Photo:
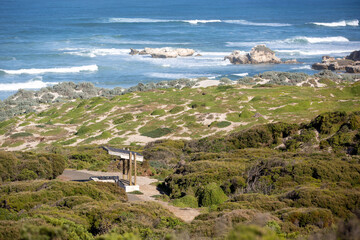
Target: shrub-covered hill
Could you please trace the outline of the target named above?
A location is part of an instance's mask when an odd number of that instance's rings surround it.
[[[302,235],[308,237],[315,232],[319,233],[318,239],[328,234],[332,237],[336,237],[335,229],[342,232],[341,221],[354,221],[358,224],[357,215],[360,208],[360,171],[359,142],[359,113],[332,112],[319,115],[307,124],[292,124],[278,123],[259,126],[223,137],[210,137],[191,141],[169,140],[159,141],[146,145],[144,152],[145,156],[155,162],[162,161],[175,167],[172,171],[166,170],[169,174],[162,186],[169,196],[172,203],[178,206],[201,207],[209,208],[209,212],[198,216],[193,223],[206,224],[209,234],[218,235],[216,228],[219,221],[224,221],[225,226],[232,228],[238,223],[253,218],[257,211],[263,214],[263,224],[273,224],[280,235],[289,238]],[[351,234],[355,235],[359,228],[355,227]],[[343,236],[338,239],[358,239]]]
[[[204,88],[170,88],[131,92],[110,98],[104,97],[98,97],[86,99],[77,99],[45,105],[42,111],[38,113],[30,113],[0,122],[0,144],[2,149],[12,151],[39,148],[43,148],[50,145],[57,146],[74,146],[92,144],[128,145],[132,143],[144,144],[157,139],[196,139],[212,135],[222,136],[245,129],[249,129],[255,125],[277,122],[297,123],[309,121],[316,116],[325,111],[360,111],[360,101],[359,83],[345,83],[337,84],[329,79],[324,77],[325,85],[321,88],[275,85],[262,85],[250,86],[238,84],[226,86],[226,85]]]
[[[303,123],[299,124],[293,123],[282,123],[282,122],[258,125],[251,128],[229,134],[225,136],[211,136],[195,140],[188,141],[180,140],[161,140],[155,141],[146,145],[143,153],[148,160],[155,160],[162,161],[168,164],[176,164],[179,159],[190,160],[196,160],[201,153],[206,153],[208,156],[216,158],[216,153],[231,152],[239,149],[252,148],[263,148],[276,149],[282,151],[311,152],[324,152],[343,153],[351,155],[360,155],[360,112],[351,112],[349,113],[337,111],[324,113],[317,116],[308,123]]]
[[[40,153],[40,154],[29,152],[10,152],[0,151],[0,182],[25,180],[42,179],[53,179],[60,175],[64,170],[66,162],[65,158],[61,155],[57,154],[50,154]]]
[[[111,183],[102,183],[90,182],[84,183],[70,182],[53,181],[37,181],[8,183],[0,186],[0,239],[4,240],[13,239],[87,239],[138,239],[142,238],[153,239],[162,239],[167,235],[173,233],[184,224],[170,213],[158,204],[149,202],[129,203],[123,189]]]

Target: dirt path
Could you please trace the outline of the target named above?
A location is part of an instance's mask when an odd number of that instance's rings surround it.
[[[161,195],[161,192],[152,184],[158,180],[147,177],[141,176],[137,176],[137,182],[143,195],[138,195],[128,194],[128,198],[130,202],[133,201],[151,201],[156,202],[160,204],[171,212],[177,217],[181,219],[186,222],[191,222],[194,218],[200,214],[200,212],[198,209],[188,208],[182,208],[173,206],[166,202],[161,201],[154,198],[153,196],[157,195]],[[90,176],[121,176],[121,173],[117,172],[102,172],[98,171],[78,170],[73,170],[67,169],[57,178],[59,179],[67,181],[75,180],[78,181],[84,180],[88,180]]]

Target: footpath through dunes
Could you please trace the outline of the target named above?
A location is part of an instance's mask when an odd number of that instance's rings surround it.
[[[143,176],[137,176],[137,183],[140,187],[140,191],[144,194],[141,195],[127,194],[129,202],[142,201],[151,201],[156,202],[160,204],[171,212],[177,217],[181,219],[186,222],[190,223],[193,219],[201,213],[198,209],[190,208],[182,208],[173,206],[168,203],[163,201],[157,200],[154,196],[162,194],[153,183],[157,182],[158,180],[149,177]],[[84,181],[88,180],[92,176],[121,176],[120,172],[105,172],[97,171],[79,170],[65,169],[62,175],[59,176],[58,179],[66,181]]]

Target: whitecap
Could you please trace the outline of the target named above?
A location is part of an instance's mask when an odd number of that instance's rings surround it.
[[[151,23],[164,22],[168,22],[169,20],[152,19],[148,18],[109,18],[108,21],[110,23]]]
[[[87,66],[73,67],[53,68],[38,69],[36,68],[29,69],[9,70],[0,69],[0,71],[1,71],[7,74],[12,74],[16,75],[23,74],[34,74],[53,73],[76,73],[86,71],[96,71],[98,70],[98,66],[96,65],[85,65]]]
[[[311,66],[309,65],[305,65],[303,66],[296,67],[290,68],[293,70],[311,70]]]
[[[175,73],[163,73],[154,72],[146,74],[147,76],[155,78],[170,79],[190,78],[208,77],[210,77],[213,75],[205,74],[195,74],[187,73],[189,74]]]
[[[289,43],[303,42],[308,43],[314,44],[317,43],[322,43],[341,42],[349,42],[349,40],[345,37],[341,36],[327,37],[310,37],[301,36],[297,37],[291,38],[284,40],[284,42]]]
[[[292,26],[292,24],[284,23],[265,23],[253,22],[245,20],[223,20],[224,23],[235,24],[245,25],[256,26],[260,26],[277,27],[281,27]]]
[[[236,73],[238,74],[233,74],[231,75],[243,77],[248,76],[248,73]]]
[[[316,55],[320,55],[337,54],[343,54],[351,52],[352,51],[346,50],[304,50],[292,49],[289,49],[285,50],[274,50],[275,52],[288,54],[291,55],[303,55],[307,56]]]
[[[57,84],[57,82],[44,82],[43,83],[42,78],[34,78],[27,82],[13,83],[1,83],[0,86],[0,91],[15,91],[21,89],[38,89],[49,86]]]
[[[220,20],[181,20],[184,22],[189,23],[195,25],[199,23],[204,23],[202,24],[209,23],[219,23],[223,21]]]
[[[359,20],[357,19],[353,19],[355,20],[343,20],[335,22],[313,22],[310,24],[318,25],[318,26],[335,27],[355,26],[359,26]]]
[[[109,49],[96,49],[74,48],[72,49],[67,49],[67,51],[65,50],[64,54],[77,55],[75,56],[89,57],[93,58],[98,56],[117,55],[125,55],[129,54],[130,50],[128,49],[117,49],[113,48]]]

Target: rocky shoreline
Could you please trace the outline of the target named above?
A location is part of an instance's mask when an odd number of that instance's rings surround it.
[[[349,55],[345,57],[341,58],[336,58],[328,56],[323,56],[322,58],[322,62],[313,64],[312,67],[315,70],[322,70],[341,71],[345,71],[348,73],[360,73],[360,50],[358,51],[354,51]]]

